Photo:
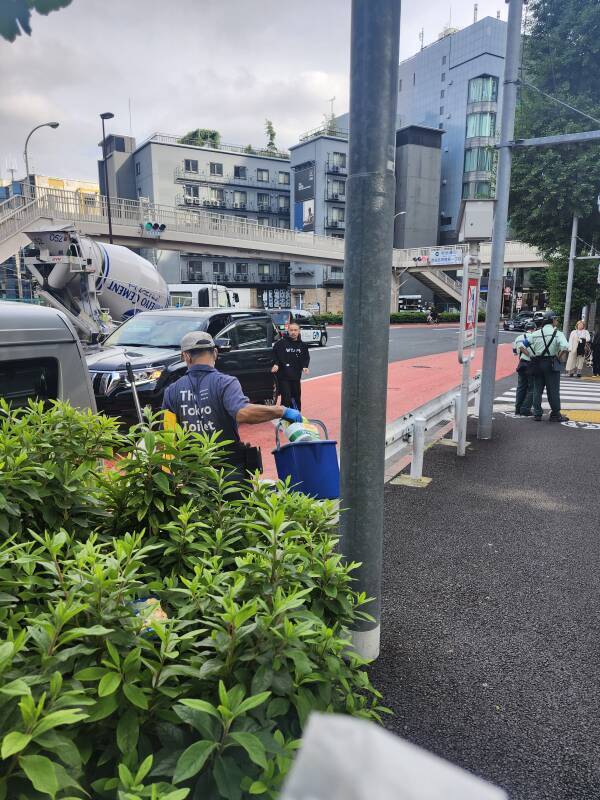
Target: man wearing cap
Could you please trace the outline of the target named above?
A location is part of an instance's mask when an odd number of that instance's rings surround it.
[[[525,416],[531,416],[531,412],[533,399],[533,376],[531,373],[531,359],[532,353],[529,340],[528,335],[535,330],[536,326],[532,319],[525,323],[525,332],[519,335],[516,339],[513,345],[513,351],[519,358],[517,369],[516,368],[518,379],[515,402],[515,411],[516,415]]]
[[[174,428],[176,423],[189,430],[211,434],[219,432],[222,439],[232,442],[227,459],[232,466],[244,475],[247,466],[245,450],[241,443],[238,428],[241,423],[254,424],[282,418],[292,422],[299,422],[302,418],[298,411],[282,406],[267,406],[251,404],[243,392],[239,381],[236,377],[224,374],[215,369],[218,352],[212,337],[206,332],[196,331],[185,334],[181,341],[182,357],[188,367],[186,374],[166,388],[163,403],[165,429]]]
[[[532,370],[534,374],[533,399],[533,416],[535,421],[542,421],[542,395],[545,387],[551,411],[550,421],[567,421],[568,417],[561,414],[560,385],[560,373],[561,369],[559,358],[563,352],[567,352],[569,348],[568,342],[563,334],[558,328],[558,319],[556,314],[550,311],[544,314],[539,328],[528,337],[530,349],[532,353]]]

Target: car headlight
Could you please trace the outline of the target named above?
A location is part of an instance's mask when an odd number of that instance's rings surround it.
[[[156,367],[148,369],[139,369],[133,370],[134,380],[135,385],[137,386],[157,381],[162,375],[164,371],[165,367]],[[125,372],[124,377],[124,382],[126,387],[131,387],[131,384]]]

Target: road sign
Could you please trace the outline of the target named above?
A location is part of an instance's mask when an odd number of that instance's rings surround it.
[[[478,307],[481,272],[481,259],[466,255],[463,267],[463,294],[461,308],[459,351],[459,362],[464,363],[464,350],[475,345],[478,317]]]
[[[517,311],[520,311],[522,307],[522,297],[517,297],[515,304],[515,307]]]
[[[463,254],[461,250],[449,249],[434,249],[429,252],[429,265],[458,265],[463,263]]]

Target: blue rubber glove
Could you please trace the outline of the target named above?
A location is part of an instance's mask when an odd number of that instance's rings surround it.
[[[290,408],[285,408],[282,418],[290,422],[302,422],[302,414],[298,410]]]

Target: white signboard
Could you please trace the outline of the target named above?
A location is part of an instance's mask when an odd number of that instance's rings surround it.
[[[430,251],[429,260],[429,264],[434,265],[451,265],[458,264],[462,265],[464,257],[462,251],[453,249],[436,249]]]
[[[479,291],[481,274],[481,263],[479,259],[466,255],[464,263],[463,286],[463,294],[462,298],[459,343],[459,363],[464,363],[464,350],[470,347],[475,347],[478,322]]]

